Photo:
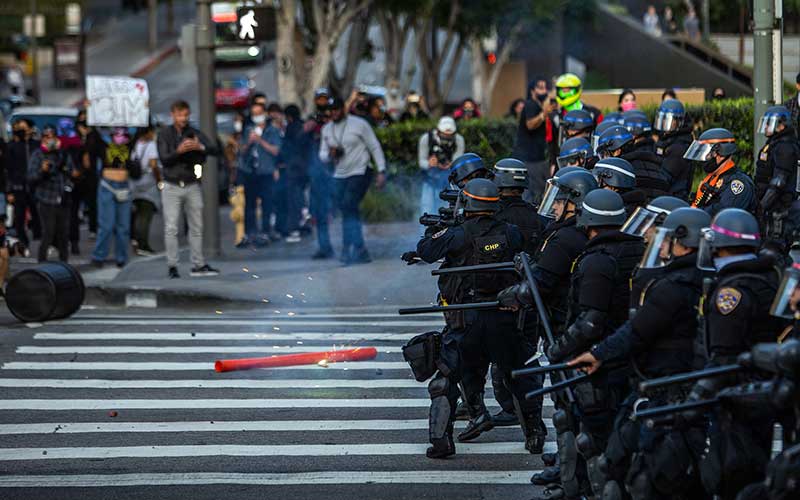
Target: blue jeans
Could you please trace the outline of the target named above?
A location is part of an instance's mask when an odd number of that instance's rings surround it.
[[[436,169],[425,172],[421,189],[420,216],[426,213],[430,214],[437,215],[440,207],[446,206],[446,203],[439,198],[439,193],[448,187],[449,183],[448,178],[449,172]]]
[[[288,224],[288,194],[287,190],[288,184],[285,172],[281,172],[281,176],[278,181],[273,184],[272,195],[272,207],[275,214],[275,231],[285,236],[289,233]]]
[[[332,247],[329,232],[329,225],[332,208],[332,192],[333,180],[330,171],[326,165],[316,159],[312,159],[309,170],[310,182],[310,212],[316,222],[317,237],[319,250],[324,253],[328,253],[332,252]]]
[[[273,180],[272,175],[263,175],[247,174],[243,176],[243,183],[245,190],[245,231],[247,236],[254,237],[260,233],[265,234],[269,233],[270,227],[270,216],[272,209]],[[259,231],[256,211],[258,198],[261,200],[261,225]]]
[[[128,247],[130,239],[130,226],[132,201],[118,202],[115,197],[114,193],[100,184],[97,194],[98,216],[98,230],[96,244],[91,258],[96,261],[104,261],[109,254],[112,237],[114,237],[115,261],[120,264],[126,263],[128,259]],[[129,185],[125,182],[104,181],[115,189],[127,189]]]
[[[352,250],[359,250],[364,247],[364,243],[360,211],[360,205],[369,187],[371,176],[367,174],[335,179],[336,201],[342,214],[343,256],[347,255]]]

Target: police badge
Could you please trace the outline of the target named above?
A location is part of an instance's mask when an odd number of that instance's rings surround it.
[[[738,180],[734,180],[731,184],[731,191],[732,191],[734,195],[738,195],[742,193],[744,191],[744,187],[745,187],[743,182]]]
[[[742,294],[741,292],[734,288],[726,287],[717,292],[716,303],[717,308],[721,314],[726,315],[730,314],[739,304],[741,300]]]

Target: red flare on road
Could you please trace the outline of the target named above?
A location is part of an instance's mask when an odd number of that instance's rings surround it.
[[[214,367],[216,372],[223,372],[261,368],[268,368],[315,364],[323,364],[348,361],[362,361],[374,359],[377,355],[377,349],[373,347],[362,347],[358,348],[324,352],[290,354],[268,357],[225,360],[216,360]]]

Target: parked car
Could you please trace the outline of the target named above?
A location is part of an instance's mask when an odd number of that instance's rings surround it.
[[[7,120],[5,131],[7,137],[11,136],[11,124],[16,120],[22,118],[27,119],[33,123],[35,128],[35,133],[39,134],[43,126],[48,124],[56,126],[58,136],[63,137],[69,137],[75,134],[75,123],[78,113],[78,109],[69,107],[29,106],[20,106],[13,110]]]
[[[218,81],[215,90],[215,104],[218,109],[244,109],[249,105],[255,86],[254,82],[248,78],[230,78],[228,79],[222,79]]]

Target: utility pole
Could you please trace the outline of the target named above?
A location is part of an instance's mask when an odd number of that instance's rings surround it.
[[[148,0],[148,49],[152,52],[156,50],[158,45],[158,19],[157,15],[158,7],[157,0]]]
[[[702,12],[701,12],[703,37],[706,41],[710,39],[710,19],[709,4],[709,0],[702,0],[701,5]]]
[[[214,65],[214,32],[212,23],[210,5],[212,0],[197,0],[196,62],[198,74],[199,108],[199,120],[200,130],[207,135],[210,141],[217,143],[214,93],[215,70]],[[204,204],[203,213],[203,246],[206,257],[217,257],[220,253],[220,241],[218,205],[219,204],[217,158],[209,155],[202,173],[202,184]]]
[[[30,49],[31,47],[32,79],[32,94],[37,103],[40,101],[40,91],[38,65],[38,47],[36,19],[37,19],[37,0],[31,0],[31,40]]]
[[[754,28],[754,125],[754,162],[758,160],[759,151],[764,146],[766,138],[757,131],[759,120],[769,106],[782,101],[782,0],[754,0],[753,14]]]

